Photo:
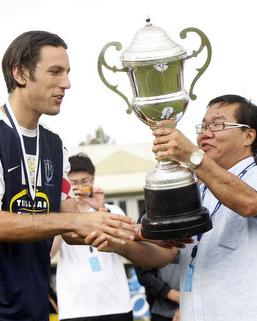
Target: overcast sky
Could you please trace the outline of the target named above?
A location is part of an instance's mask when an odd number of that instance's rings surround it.
[[[188,35],[187,39],[179,39],[179,32],[183,29],[189,27],[196,27],[202,30],[208,37],[212,45],[213,53],[211,64],[205,73],[196,84],[195,93],[199,98],[195,101],[190,101],[187,111],[177,126],[194,141],[194,125],[200,122],[206,105],[210,99],[222,94],[233,93],[242,95],[257,101],[256,75],[257,69],[257,22],[254,1],[247,0],[243,1],[227,0],[222,2],[203,0],[182,0],[178,1],[166,0],[62,0],[6,0],[1,2],[0,37],[0,54],[1,58],[10,42],[20,33],[30,30],[45,30],[59,34],[67,42],[71,68],[70,79],[73,86],[68,90],[59,115],[52,117],[44,117],[43,121],[60,134],[68,148],[73,148],[89,134],[93,134],[97,127],[102,126],[107,134],[117,143],[151,142],[152,138],[150,130],[132,114],[127,116],[125,102],[103,85],[97,73],[97,62],[98,56],[103,46],[110,41],[118,41],[122,43],[124,49],[130,44],[136,32],[145,25],[146,15],[150,16],[152,24],[163,28],[173,40],[180,44],[189,52],[199,47],[199,38]],[[201,67],[205,54],[201,57],[186,61],[184,77],[187,91],[194,76],[194,68]],[[109,79],[114,83],[121,84],[130,100],[132,93],[126,75],[117,75]],[[112,65],[120,66],[120,53],[113,50],[109,57],[108,62]],[[0,102],[4,103],[6,96],[6,90],[2,74],[0,80]]]

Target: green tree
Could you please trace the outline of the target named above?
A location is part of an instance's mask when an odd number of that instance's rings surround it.
[[[105,144],[110,143],[110,136],[107,135],[104,131],[102,127],[98,127],[95,131],[95,135],[93,136],[89,134],[87,136],[84,142],[83,140],[79,145],[80,146],[88,145],[93,144]]]

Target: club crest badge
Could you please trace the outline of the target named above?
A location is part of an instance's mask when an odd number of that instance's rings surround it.
[[[44,165],[44,171],[46,179],[47,184],[50,183],[53,177],[54,170],[54,166],[51,160],[45,160],[43,161]]]

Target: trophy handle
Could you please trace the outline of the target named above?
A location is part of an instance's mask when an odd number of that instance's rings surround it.
[[[117,89],[118,85],[113,85],[107,81],[103,73],[103,67],[104,67],[112,71],[113,73],[118,72],[127,72],[129,68],[117,68],[116,66],[112,66],[108,65],[105,59],[105,54],[106,50],[110,47],[115,46],[118,51],[122,49],[122,47],[121,43],[117,42],[109,42],[102,49],[98,58],[98,72],[101,79],[106,86],[111,90],[123,98],[127,104],[128,108],[126,112],[130,114],[132,111],[132,107],[128,99],[122,92]]]
[[[201,43],[199,49],[196,51],[194,50],[191,55],[185,59],[189,59],[193,57],[197,57],[197,55],[204,49],[205,45],[207,49],[207,58],[204,64],[201,68],[197,68],[198,73],[197,74],[193,80],[191,86],[190,85],[189,95],[192,100],[195,100],[197,97],[193,92],[194,87],[197,81],[205,71],[209,65],[211,60],[212,52],[212,48],[209,40],[205,34],[200,30],[196,28],[190,27],[192,28],[187,28],[181,31],[179,36],[183,39],[187,38],[186,37],[188,32],[193,32],[197,33],[200,37],[201,39]]]

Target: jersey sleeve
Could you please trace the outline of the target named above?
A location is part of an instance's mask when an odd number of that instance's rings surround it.
[[[62,187],[62,192],[61,199],[62,201],[70,198],[74,198],[74,194],[70,183],[68,178],[68,174],[70,170],[70,164],[68,158],[68,152],[66,148],[63,148],[63,168]]]

